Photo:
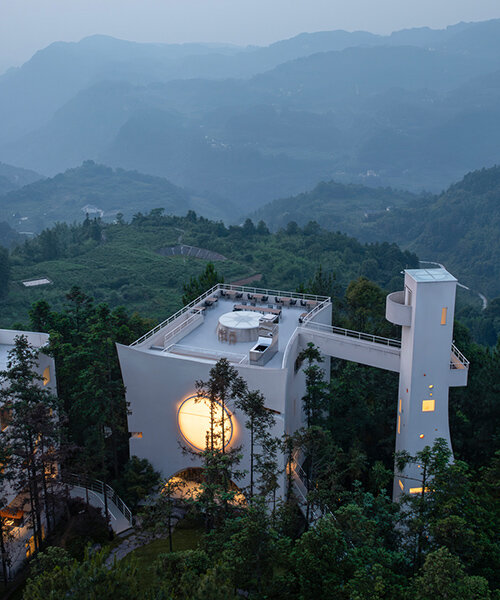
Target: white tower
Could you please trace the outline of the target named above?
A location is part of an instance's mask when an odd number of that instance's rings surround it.
[[[466,385],[468,368],[468,362],[452,344],[456,285],[457,280],[444,269],[405,270],[405,292],[396,292],[387,297],[387,320],[402,326],[400,365],[399,394],[397,409],[396,452],[404,450],[413,455],[427,446],[432,446],[437,437],[445,438],[451,448],[448,415],[449,387]],[[422,485],[420,467],[416,464],[409,464],[401,474],[395,470],[393,496],[395,500],[403,493],[420,493]]]

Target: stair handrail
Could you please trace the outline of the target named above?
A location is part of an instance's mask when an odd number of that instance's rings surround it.
[[[62,482],[68,485],[76,487],[81,487],[102,494],[104,497],[105,489],[107,498],[111,500],[130,524],[132,524],[132,512],[112,487],[107,484],[105,485],[101,480],[93,479],[80,475],[72,473],[68,473],[62,476]]]

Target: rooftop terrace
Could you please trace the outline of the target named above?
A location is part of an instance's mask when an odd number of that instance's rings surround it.
[[[212,361],[224,357],[234,364],[252,364],[249,351],[255,348],[265,335],[279,339],[273,344],[272,357],[263,365],[267,368],[281,368],[286,347],[296,329],[301,322],[307,322],[330,304],[330,299],[325,297],[224,284],[219,284],[159,325],[131,345],[156,354],[183,356],[200,360]],[[235,319],[234,327],[230,326],[233,319],[219,320],[224,315],[237,312],[242,315],[242,319]],[[220,325],[225,321],[229,323],[227,329]],[[236,324],[241,320],[241,330]]]

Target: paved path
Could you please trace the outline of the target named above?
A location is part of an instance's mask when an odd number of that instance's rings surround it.
[[[111,566],[115,560],[120,560],[131,552],[140,547],[148,544],[156,539],[164,538],[164,534],[155,534],[151,532],[136,530],[129,534],[130,535],[125,534],[123,541],[112,550],[106,561],[106,565]],[[173,531],[178,521],[183,518],[185,514],[185,510],[181,509],[175,509],[172,518],[172,529]]]

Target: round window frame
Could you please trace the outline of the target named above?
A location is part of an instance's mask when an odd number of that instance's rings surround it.
[[[179,406],[177,413],[177,426],[181,436],[184,441],[191,447],[199,451],[205,450],[205,448],[201,448],[188,439],[181,427],[180,422],[180,416],[182,408],[186,403],[186,402],[193,401],[200,397],[196,395],[191,395],[183,400]],[[234,426],[232,418],[232,413],[225,407],[223,408],[221,403],[218,401],[215,402],[226,412],[230,426],[230,434],[228,439],[224,446],[225,450],[231,442],[233,438],[234,432]],[[201,399],[206,399],[209,403],[209,399],[202,395]]]

